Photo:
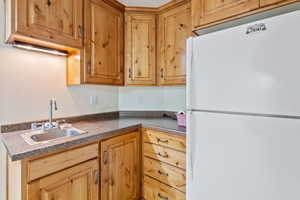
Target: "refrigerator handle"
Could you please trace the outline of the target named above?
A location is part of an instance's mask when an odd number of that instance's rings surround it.
[[[187,40],[186,45],[186,81],[187,79],[186,88],[186,108],[187,110],[191,110],[191,96],[190,98],[192,87],[192,69],[193,51],[193,37],[189,37]]]

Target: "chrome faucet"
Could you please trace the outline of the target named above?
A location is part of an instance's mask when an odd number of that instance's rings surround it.
[[[49,102],[49,124],[46,124],[49,126],[46,128],[52,128],[54,127],[53,120],[53,112],[58,110],[56,101],[55,99],[51,99]]]
[[[41,130],[43,131],[47,129],[59,128],[61,123],[63,123],[66,121],[64,120],[58,120],[54,122],[53,121],[53,113],[58,110],[57,104],[55,99],[51,99],[49,102],[49,120],[48,122],[32,123],[31,125],[31,129],[34,130]]]

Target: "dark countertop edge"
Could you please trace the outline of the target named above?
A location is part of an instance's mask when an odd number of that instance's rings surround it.
[[[117,136],[124,134],[124,132],[129,132],[139,128],[147,128],[170,133],[182,135],[180,136],[186,136],[186,132],[184,130],[182,131],[172,129],[159,126],[153,124],[143,123],[139,123],[135,125],[130,125],[126,127],[112,130],[101,133],[95,133],[92,135],[76,139],[62,143],[56,144],[46,147],[44,147],[41,149],[32,150],[27,152],[16,154],[11,154],[8,149],[4,141],[3,144],[4,144],[8,154],[10,157],[12,161],[17,161],[28,158],[40,155],[57,151],[74,146],[79,145],[86,143],[92,142],[95,140],[104,140]]]

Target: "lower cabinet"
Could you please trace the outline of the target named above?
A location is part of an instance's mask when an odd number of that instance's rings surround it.
[[[99,171],[98,158],[78,165],[39,179],[27,185],[27,199],[30,200],[99,200]]]
[[[140,147],[140,132],[134,132],[117,137],[101,142],[101,200],[135,200],[140,198],[140,190],[141,186],[140,179],[141,170],[140,164],[141,160]]]
[[[144,199],[147,200],[185,200],[186,198],[184,193],[180,192],[177,190],[154,179],[150,178],[147,176],[145,176],[144,179]]]
[[[186,200],[186,172],[185,168],[186,160],[186,141],[185,136],[174,135],[164,132],[148,129],[143,129],[143,134],[143,196],[145,200]]]

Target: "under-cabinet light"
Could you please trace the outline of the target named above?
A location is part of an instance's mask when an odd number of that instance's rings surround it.
[[[12,45],[15,47],[27,50],[39,52],[51,54],[56,55],[63,56],[67,56],[68,54],[68,52],[67,51],[59,50],[54,49],[37,45],[28,44],[23,42],[15,41]]]

